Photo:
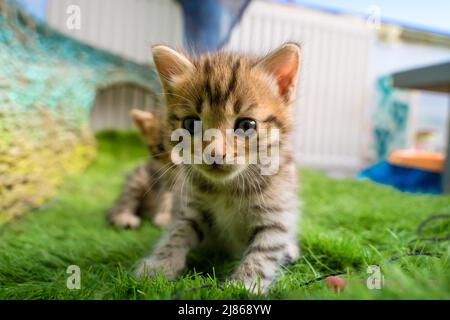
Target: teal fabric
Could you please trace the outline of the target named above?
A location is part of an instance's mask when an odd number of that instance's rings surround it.
[[[376,106],[373,119],[374,152],[377,160],[385,159],[389,154],[393,150],[406,147],[407,140],[407,124],[410,108],[407,99],[407,94],[392,87],[392,80],[390,76],[385,76],[378,79],[376,85]]]
[[[0,224],[14,219],[30,209],[43,205],[48,198],[53,195],[65,175],[81,171],[95,158],[95,142],[89,127],[90,111],[99,89],[118,83],[132,83],[146,88],[158,95],[160,88],[154,68],[136,64],[104,51],[98,50],[62,35],[43,24],[25,15],[11,2],[0,1],[0,209]]]

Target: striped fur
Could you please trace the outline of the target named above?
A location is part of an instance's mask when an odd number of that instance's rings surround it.
[[[158,226],[166,226],[170,221],[171,217],[172,195],[168,188],[167,183],[164,179],[160,179],[164,167],[153,161],[149,161],[141,165],[128,175],[123,189],[120,195],[111,209],[108,210],[107,217],[108,222],[120,228],[136,228],[140,226],[142,216],[146,216],[152,219],[153,223]]]
[[[270,143],[280,143],[280,168],[276,174],[268,176],[261,175],[259,165],[233,165],[227,174],[221,173],[219,169],[224,165],[182,165],[183,183],[178,183],[174,196],[173,212],[174,220],[168,231],[159,242],[151,255],[140,263],[136,273],[141,276],[146,273],[151,276],[161,271],[170,279],[176,278],[184,268],[187,253],[195,246],[202,245],[224,248],[232,256],[242,260],[232,276],[232,280],[243,283],[247,288],[266,290],[283,263],[295,261],[300,256],[297,240],[298,212],[297,189],[297,172],[293,161],[291,140],[293,95],[300,58],[299,48],[293,44],[288,44],[261,59],[236,54],[216,53],[191,59],[169,48],[160,46],[153,49],[154,59],[166,94],[167,108],[166,120],[169,131],[181,128],[183,117],[196,116],[201,120],[204,129],[214,128],[224,130],[234,127],[237,119],[250,118],[255,120],[259,128],[280,129],[280,139]]]
[[[151,159],[138,167],[128,175],[124,186],[120,195],[113,206],[107,213],[107,219],[109,223],[121,228],[136,228],[140,226],[142,216],[147,216],[152,219],[154,224],[161,227],[166,225],[171,221],[172,195],[170,189],[170,185],[173,181],[174,170],[167,170],[170,166],[170,153],[166,145],[163,140],[164,135],[164,131],[159,117],[151,113],[138,110],[132,110],[132,117],[140,132],[143,141],[147,146]]]

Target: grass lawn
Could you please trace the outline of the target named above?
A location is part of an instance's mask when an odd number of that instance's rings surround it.
[[[259,298],[292,299],[383,299],[391,298],[450,299],[450,242],[412,241],[417,237],[416,230],[421,221],[435,213],[450,213],[450,197],[422,196],[400,193],[391,188],[354,180],[332,180],[315,171],[301,170],[303,208],[300,238],[303,256],[297,263],[284,269],[267,297],[251,296],[242,288],[220,284],[236,265],[237,261],[227,261],[213,253],[206,255],[194,251],[190,257],[189,268],[177,282],[169,282],[162,278],[143,281],[135,281],[129,273],[136,261],[148,253],[162,232],[147,222],[138,230],[116,230],[105,223],[105,212],[118,193],[126,173],[146,157],[146,151],[134,134],[105,133],[98,136],[99,152],[97,160],[86,172],[67,179],[59,194],[50,201],[46,207],[30,213],[17,222],[0,226],[0,299],[168,299],[181,290],[209,284],[209,287],[180,293],[180,297],[186,299],[236,299]],[[323,281],[307,282],[318,277],[335,273],[344,273],[348,284],[342,292],[336,292],[327,288]],[[381,290],[367,290],[367,265],[380,265],[385,284]],[[442,219],[433,221],[425,227],[423,234],[428,237],[445,236],[450,233],[450,221]],[[67,269],[71,264],[81,267],[81,290],[70,290],[66,288]],[[412,250],[441,255],[408,256],[389,262],[390,257],[406,254]]]

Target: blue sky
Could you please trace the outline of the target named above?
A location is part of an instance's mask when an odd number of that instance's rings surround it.
[[[24,7],[31,13],[37,17],[42,19],[43,20],[45,19],[46,13],[46,4],[47,0],[15,0]]]
[[[380,8],[381,14],[381,19],[388,21],[393,20],[412,27],[445,33],[450,35],[450,1],[446,0],[365,0],[277,0],[280,2],[292,2],[313,7],[324,8],[328,10],[365,15],[368,7],[371,5],[376,5]],[[16,0],[28,8],[35,15],[44,19],[46,10],[46,0]]]

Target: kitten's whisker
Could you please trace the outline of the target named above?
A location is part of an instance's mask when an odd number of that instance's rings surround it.
[[[164,166],[156,172],[157,174],[160,170],[161,171],[166,167],[167,169],[158,177],[157,177],[147,189],[143,195],[144,198],[149,192],[150,192],[152,187],[168,172],[175,166],[177,165],[172,163]]]
[[[189,106],[189,104],[183,103],[175,103],[170,105],[173,107],[174,106],[180,106],[185,107]]]
[[[255,187],[255,195],[257,196],[258,204],[261,208],[265,208],[266,206],[266,204],[259,180],[253,179],[252,181],[258,188],[258,190],[257,191]],[[258,171],[257,168],[253,167],[254,166],[249,166],[251,172],[255,174],[254,176],[258,176],[259,172],[256,171]],[[264,212],[269,213],[271,213],[266,210],[268,209],[263,209]]]
[[[182,99],[190,103],[191,103],[191,101],[185,97],[182,96],[177,94],[171,93],[163,92],[158,95],[163,95],[168,96],[168,95],[177,97]]]
[[[192,170],[192,167],[190,167],[185,175],[185,179],[184,179],[182,184],[181,187],[181,193],[183,198],[183,191],[184,193],[184,206],[187,207],[188,201],[188,188],[184,189],[184,185],[186,181],[190,179],[190,175]]]
[[[171,151],[165,151],[167,152],[163,152],[155,154],[151,153],[151,157],[154,157],[167,154],[171,153]]]
[[[180,169],[176,174],[169,188],[170,191],[174,191],[175,185],[177,184],[178,180],[183,174],[183,170]]]
[[[244,194],[245,189],[246,179],[245,172],[246,171],[240,173],[240,174],[242,181],[242,191],[240,197],[240,205],[241,207],[243,200],[244,202],[245,205],[244,197],[245,199],[245,192]],[[247,202],[247,208],[246,208],[248,211],[249,206]]]

